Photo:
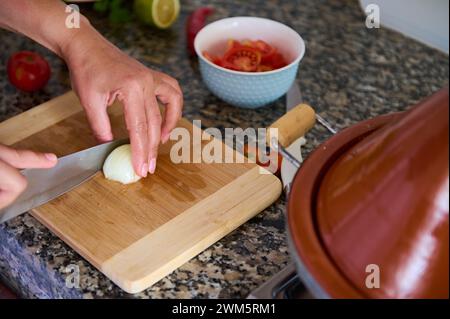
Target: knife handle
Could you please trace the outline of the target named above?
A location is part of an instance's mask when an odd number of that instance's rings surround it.
[[[302,103],[293,108],[280,118],[272,124],[269,128],[274,128],[278,129],[278,142],[282,147],[287,147],[296,140],[302,136],[303,136],[314,126],[316,118],[314,109],[310,106]],[[268,145],[270,145],[269,141],[270,137],[270,130],[267,130],[267,139]]]

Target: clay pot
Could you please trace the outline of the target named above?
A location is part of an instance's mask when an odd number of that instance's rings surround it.
[[[316,297],[351,298],[449,298],[449,91],[445,88],[406,112],[381,116],[355,125],[339,133],[320,146],[304,163],[294,179],[288,205],[288,229],[293,250],[302,279]]]

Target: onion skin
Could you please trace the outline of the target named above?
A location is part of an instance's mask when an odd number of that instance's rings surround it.
[[[105,178],[111,180],[119,182],[123,184],[130,184],[138,181],[142,178],[135,173],[132,163],[131,150],[130,144],[125,144],[118,147],[111,152],[106,159],[103,166],[103,171]]]

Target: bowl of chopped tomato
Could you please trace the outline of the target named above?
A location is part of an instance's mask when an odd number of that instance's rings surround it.
[[[232,105],[248,108],[257,108],[272,103],[288,91],[296,77],[299,64],[305,53],[305,45],[303,40],[297,32],[282,23],[268,19],[252,17],[233,17],[216,21],[204,27],[195,38],[194,47],[199,59],[199,66],[203,81],[209,90],[216,96]]]

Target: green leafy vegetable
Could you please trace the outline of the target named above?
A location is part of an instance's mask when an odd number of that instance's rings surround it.
[[[110,0],[102,0],[94,3],[94,10],[95,10],[102,13],[106,13],[108,11],[109,5]]]
[[[131,13],[129,9],[123,5],[123,0],[102,0],[98,1],[94,4],[94,9],[99,12],[104,14],[108,13],[109,20],[113,23],[120,23],[127,22],[131,20]]]

